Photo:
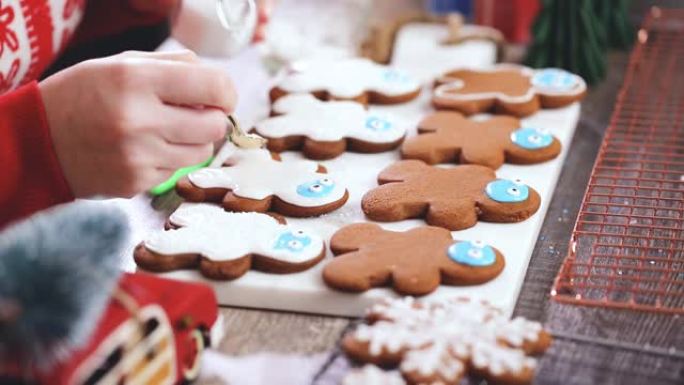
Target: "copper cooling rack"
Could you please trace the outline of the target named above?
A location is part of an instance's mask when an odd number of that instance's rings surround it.
[[[595,164],[576,222],[567,256],[555,281],[551,295],[558,301],[578,304],[684,314],[684,10],[669,10],[653,8],[639,31],[620,93]]]

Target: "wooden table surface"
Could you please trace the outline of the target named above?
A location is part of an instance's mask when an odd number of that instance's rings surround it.
[[[556,338],[551,348],[540,361],[535,384],[684,384],[684,317],[616,310],[581,307],[554,302],[549,294],[553,281],[566,254],[568,243],[589,175],[612,111],[616,95],[621,85],[628,54],[624,52],[609,53],[609,73],[606,80],[592,89],[583,103],[581,119],[532,257],[522,290],[515,309],[515,314],[543,322]],[[314,385],[336,385],[349,364],[336,347],[341,335],[358,321],[342,318],[223,307],[221,311],[226,320],[226,336],[218,348],[224,354],[243,355],[266,351],[271,352],[306,354],[327,353],[330,357],[321,367]],[[167,211],[178,203],[178,198],[168,197],[155,202],[156,207]]]

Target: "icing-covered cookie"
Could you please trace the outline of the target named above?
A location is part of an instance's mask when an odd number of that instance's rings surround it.
[[[455,241],[448,230],[438,227],[423,226],[403,232],[385,231],[378,224],[363,223],[346,226],[337,231],[330,241],[331,251],[338,256],[328,263],[323,270],[323,277],[326,284],[339,290],[355,292],[364,291],[371,288],[391,285],[398,293],[406,295],[424,295],[436,290],[440,283],[448,285],[470,285],[484,283],[498,276],[504,267],[504,258],[499,251],[480,242]]]
[[[350,101],[320,101],[310,94],[290,94],[277,100],[273,106],[273,112],[276,116],[264,120],[256,125],[254,131],[268,140],[268,147],[271,151],[280,152],[291,150],[301,150],[309,159],[328,159],[336,157],[347,150],[366,153],[384,152],[395,148],[402,142],[408,126],[390,116],[369,111],[361,104]]]
[[[527,384],[533,380],[536,361],[531,355],[541,354],[550,346],[551,338],[539,323],[520,318],[510,320],[495,308],[485,303],[462,298],[457,298],[435,302],[418,302],[409,296],[398,299],[388,299],[370,308],[366,317],[372,325],[363,325],[344,337],[342,347],[349,357],[359,362],[379,364],[389,367],[397,366],[408,384],[434,384],[457,385],[466,374],[471,374],[493,383],[504,383]]]
[[[537,111],[541,108],[553,108],[562,107],[582,99],[586,93],[587,85],[581,77],[560,69],[552,68],[535,70],[527,67],[507,64],[502,64],[489,69],[476,70],[472,69],[464,69],[447,72],[437,81],[438,85],[434,90],[433,105],[439,109],[452,109],[468,114],[491,111],[518,116],[527,116]]]
[[[339,208],[346,202],[348,195],[347,189],[331,176],[325,173],[325,169],[314,162],[302,160],[281,161],[278,156],[265,150],[239,150],[231,156],[221,168],[205,168],[191,173],[177,184],[176,191],[185,199],[195,202],[209,201],[220,202],[227,211],[251,211],[262,212],[273,211],[287,216],[304,217],[321,215]]]
[[[462,165],[449,168],[430,166],[419,160],[404,160],[391,165],[381,172],[378,177],[379,186],[367,192],[362,199],[362,209],[368,218],[378,221],[398,221],[411,218],[424,218],[429,225],[438,226],[451,230],[460,230],[474,226],[478,221],[510,223],[525,220],[536,212],[540,205],[540,196],[535,190],[519,181],[508,181],[496,178],[495,172],[488,167],[477,165]]]
[[[184,269],[197,269],[206,277],[223,280],[239,278],[251,268],[262,271],[277,273],[289,273],[305,270],[319,262],[325,254],[324,242],[319,236],[308,231],[282,223],[275,218],[266,214],[256,213],[233,213],[224,211],[221,207],[208,204],[187,203],[183,205],[170,216],[169,223],[173,228],[169,230],[155,233],[136,247],[134,257],[137,264],[144,269],[157,272]]]
[[[323,100],[337,99],[342,100],[354,100],[364,104],[392,104],[406,102],[413,99],[419,94],[421,86],[419,82],[403,71],[362,58],[349,58],[332,60],[314,60],[295,63],[271,91],[270,96],[272,102],[287,94],[294,93],[311,93]]]
[[[515,164],[531,164],[543,162],[555,158],[560,154],[561,146],[560,141],[542,128],[523,126],[518,119],[508,116],[496,116],[483,121],[477,121],[465,118],[461,113],[450,111],[438,111],[428,116],[419,123],[418,131],[421,135],[407,139],[402,145],[401,154],[404,159],[418,159],[430,164],[453,162],[468,164],[477,164],[497,169],[505,162]]]

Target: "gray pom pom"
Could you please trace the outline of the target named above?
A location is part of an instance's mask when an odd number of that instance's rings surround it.
[[[128,236],[127,218],[120,210],[100,204],[85,202],[78,202],[56,208],[34,216],[0,233],[0,355],[6,357],[11,354],[13,359],[18,359],[22,365],[36,364],[42,367],[52,364],[87,341],[107,303],[112,290],[120,275],[119,264],[119,254]]]

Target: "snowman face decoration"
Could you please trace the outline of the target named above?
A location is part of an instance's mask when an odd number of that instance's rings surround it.
[[[471,266],[489,266],[495,263],[496,257],[495,253],[492,247],[480,241],[459,241],[450,246],[447,251],[449,258],[455,262]]]
[[[322,198],[327,196],[334,190],[335,186],[335,182],[330,178],[326,177],[327,178],[320,178],[310,182],[303,183],[297,186],[297,193],[301,196],[309,198]]]
[[[529,150],[533,150],[545,148],[551,145],[553,141],[553,136],[546,131],[535,128],[523,127],[512,132],[510,138],[513,143],[522,148]]]
[[[365,127],[370,130],[376,132],[384,132],[388,131],[392,128],[392,124],[389,120],[376,116],[370,116],[366,118]]]
[[[497,179],[487,184],[485,191],[489,198],[495,201],[503,203],[514,203],[523,202],[527,200],[529,196],[529,187],[518,180],[513,181],[504,179]]]
[[[302,230],[296,230],[294,231],[288,231],[280,234],[273,248],[276,250],[282,250],[293,253],[300,253],[309,246],[310,246],[312,242],[312,238]]]
[[[571,91],[579,86],[580,84],[577,76],[569,72],[555,68],[548,68],[536,71],[531,80],[532,85],[542,91],[563,92]]]

